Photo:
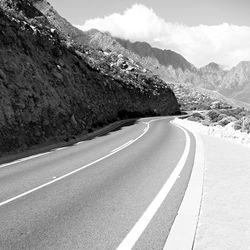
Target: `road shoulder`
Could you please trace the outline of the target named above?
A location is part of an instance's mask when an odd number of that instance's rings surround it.
[[[194,131],[193,132],[189,127],[189,131],[194,134],[196,141],[196,150],[193,169],[187,189],[183,200],[176,217],[170,233],[164,246],[164,250],[175,250],[192,249],[196,232],[197,224],[200,211],[201,202],[202,196],[203,185],[204,165],[204,152],[203,143],[199,135]],[[175,120],[173,123],[178,126],[181,125]],[[181,240],[179,239],[181,234]]]
[[[203,135],[202,137],[206,154],[205,160],[204,192],[201,210],[201,215],[199,220],[197,233],[194,248],[196,250],[225,249],[229,250],[240,249],[245,250],[250,249],[250,208],[249,201],[250,187],[249,183],[250,175],[250,150],[245,146],[227,141],[219,138]]]
[[[212,135],[207,135],[206,131],[202,132],[202,130],[195,124],[188,122],[179,120],[177,123],[197,131],[199,133],[204,146],[204,181],[201,208],[193,248],[185,247],[181,249],[208,250],[219,250],[223,249],[232,250],[236,249],[243,250],[250,249],[250,208],[249,201],[250,187],[249,183],[250,175],[250,153],[249,148],[242,144],[237,143],[233,141],[228,141],[227,138],[219,138]],[[180,240],[180,235],[178,239]]]

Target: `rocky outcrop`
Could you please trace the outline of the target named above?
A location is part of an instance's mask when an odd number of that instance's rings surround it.
[[[93,129],[121,118],[126,118],[131,116],[160,115],[174,114],[179,112],[178,104],[172,90],[158,78],[148,72],[143,72],[143,68],[137,67],[130,61],[118,55],[107,55],[103,52],[90,49],[85,49],[70,43],[67,39],[62,37],[41,12],[36,12],[30,2],[25,0],[8,1],[6,5],[1,5],[0,12],[0,155],[7,152],[25,150],[31,146],[48,141],[65,140],[77,135],[87,133]],[[109,57],[113,58],[108,62]]]

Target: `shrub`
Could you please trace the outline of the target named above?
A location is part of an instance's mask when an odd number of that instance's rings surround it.
[[[235,130],[239,130],[243,131],[243,128],[244,130],[244,132],[250,133],[250,118],[248,117],[244,117],[246,118],[242,118],[238,120],[234,123],[233,127]],[[244,129],[243,127],[243,119],[245,119],[244,126]]]
[[[238,108],[234,109],[228,110],[223,110],[222,113],[228,115],[228,116],[232,116],[238,119],[239,119],[246,114],[246,113],[243,108]]]
[[[225,126],[230,123],[235,121],[236,119],[234,117],[228,116],[229,117],[225,117],[218,122],[218,124],[224,127]]]
[[[187,120],[197,122],[195,121],[200,121],[198,119],[192,116],[189,116],[187,119]]]
[[[250,131],[250,118],[249,117],[245,117],[244,128],[244,132],[245,132],[249,133]],[[243,118],[242,120],[242,127],[243,125]],[[243,130],[243,127],[242,128]]]
[[[192,114],[193,117],[201,120],[204,120],[206,118],[200,113],[196,112]]]
[[[217,119],[218,122],[222,120],[223,119],[229,117],[225,114],[220,114]]]
[[[235,130],[240,130],[242,127],[242,120],[238,120],[234,122],[233,127]]]
[[[200,121],[205,119],[205,117],[199,113],[197,112],[195,113],[193,113],[192,116],[188,117],[187,119],[191,121]]]
[[[208,111],[207,115],[210,119],[212,122],[217,122],[218,120],[218,118],[220,114],[219,112],[214,110],[209,110],[211,111]]]
[[[207,120],[203,120],[202,122],[201,120],[201,124],[205,126],[210,126],[211,123]]]

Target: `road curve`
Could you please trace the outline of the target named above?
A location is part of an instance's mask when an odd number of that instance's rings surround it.
[[[0,249],[6,250],[11,249],[111,249],[162,249],[183,197],[192,170],[195,148],[195,140],[189,133],[190,143],[184,164],[180,174],[160,203],[140,233],[136,232],[136,241],[130,246],[123,244],[127,237],[158,195],[166,183],[168,183],[185,151],[187,151],[187,136],[183,130],[169,123],[170,117],[140,119],[134,124],[100,137],[65,148],[56,150],[51,153],[9,165],[0,166]]]

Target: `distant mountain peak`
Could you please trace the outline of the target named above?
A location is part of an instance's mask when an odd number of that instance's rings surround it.
[[[171,66],[175,69],[180,69],[184,71],[187,70],[194,71],[195,69],[196,68],[181,55],[173,51],[168,49],[168,50],[164,49],[164,50],[154,47],[152,47],[149,43],[136,41],[138,42],[131,42],[131,41],[118,38],[115,39],[125,48],[137,54],[142,57],[150,57],[155,58],[158,60],[161,65],[166,66],[166,67]]]
[[[199,69],[204,70],[215,71],[219,71],[223,70],[222,66],[214,62],[210,62],[210,63]]]
[[[235,66],[237,67],[250,67],[250,61],[242,61],[237,65]]]

